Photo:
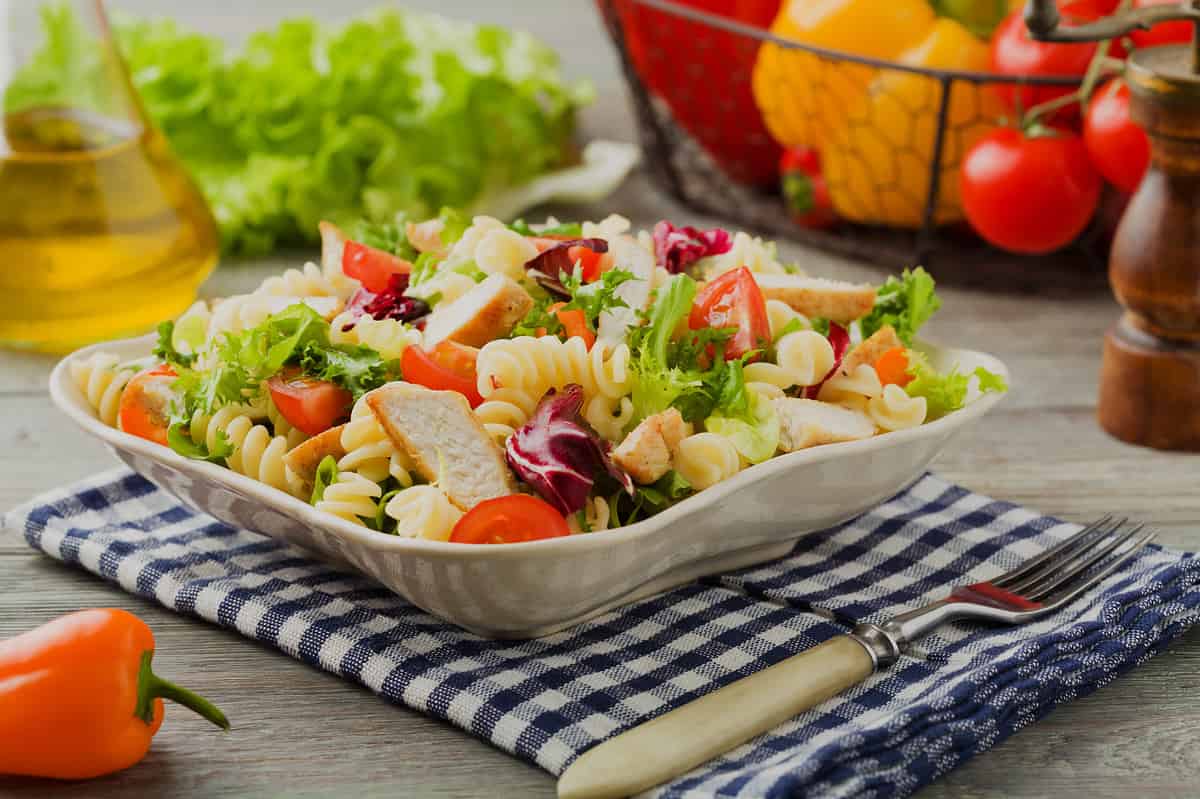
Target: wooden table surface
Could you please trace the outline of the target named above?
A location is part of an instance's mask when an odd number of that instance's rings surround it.
[[[155,629],[160,649],[155,662],[160,672],[219,701],[236,725],[229,735],[213,734],[199,718],[174,709],[145,763],[120,775],[78,786],[0,779],[0,795],[15,797],[349,796],[550,797],[555,784],[549,776],[441,723],[382,701],[360,688],[228,632],[170,613],[84,574],[31,553],[15,531],[0,533],[0,638],[80,607],[117,606],[139,613]],[[980,427],[959,439],[935,464],[941,475],[978,491],[1081,522],[1112,511],[1152,522],[1168,546],[1200,548],[1200,491],[1196,491],[1199,459],[1124,446],[1103,435],[1093,420],[1101,336],[1117,312],[1108,294],[1088,296],[996,295],[946,288],[944,309],[930,327],[930,337],[992,352],[1008,362],[1015,378],[1012,394]],[[1195,631],[1150,662],[1095,694],[1066,706],[918,794],[922,797],[1101,797],[1198,795],[1194,758],[1200,736],[1200,631]],[[0,512],[35,494],[114,465],[111,455],[76,431],[50,404],[45,384],[52,358],[0,352]],[[494,4],[481,0],[428,0],[407,5],[439,8],[454,16],[505,22],[532,30],[562,49],[569,74],[592,78],[602,102],[584,116],[587,133],[630,138],[633,134],[613,56],[588,0]],[[114,5],[141,12],[170,10],[187,23],[236,39],[248,28],[296,11],[334,18],[370,5],[358,0],[187,3],[183,0],[129,0]],[[659,218],[706,222],[660,196],[638,176],[607,205],[647,225]],[[242,291],[295,259],[226,264],[204,289],[212,297]],[[879,272],[868,265],[846,263],[783,243],[783,252],[819,274],[878,280]]]

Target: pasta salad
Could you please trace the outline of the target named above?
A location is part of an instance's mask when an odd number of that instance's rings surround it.
[[[509,543],[606,530],[636,522],[776,455],[909,429],[952,412],[983,392],[1007,390],[1001,377],[986,371],[938,373],[914,346],[914,336],[939,306],[932,277],[918,267],[875,287],[814,277],[779,260],[774,245],[746,234],[675,226],[665,221],[637,234],[617,215],[596,223],[511,223],[445,211],[435,219],[343,230],[324,224],[322,261],[269,278],[249,294],[196,304],[178,319],[161,324],[153,356],[129,363],[104,353],[71,362],[72,377],[102,422],[191,458],[211,461],[309,502],[317,509],[385,534],[464,543]]]

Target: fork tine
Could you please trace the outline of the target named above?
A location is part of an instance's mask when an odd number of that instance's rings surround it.
[[[1033,601],[1046,597],[1056,588],[1065,584],[1101,561],[1144,529],[1144,525],[1140,524],[1132,526],[1127,532],[1114,531],[1117,535],[1094,541],[1090,547],[1079,552],[1073,559],[1053,570],[1010,590]]]
[[[1149,543],[1156,537],[1156,533],[1152,530],[1131,543],[1126,550],[1102,569],[1096,572],[1080,583],[1049,598],[1041,612],[1052,611],[1069,603],[1107,577],[1133,558]]]
[[[1089,525],[1045,552],[1024,562],[1012,570],[990,581],[996,587],[1011,591],[1011,586],[1017,581],[1030,575],[1058,559],[1068,557],[1074,553],[1078,547],[1095,537],[1098,531],[1104,530],[1103,535],[1107,535],[1112,528],[1109,524],[1113,518],[1110,514]],[[1117,526],[1125,523],[1123,518]]]

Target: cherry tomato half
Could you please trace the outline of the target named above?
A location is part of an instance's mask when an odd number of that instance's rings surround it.
[[[119,428],[123,431],[165,446],[168,444],[169,410],[173,395],[172,386],[178,375],[166,364],[144,371],[132,378],[122,393],[118,413]]]
[[[694,330],[706,327],[721,328],[737,327],[737,331],[725,345],[725,356],[727,360],[738,358],[747,352],[767,346],[771,340],[770,324],[764,297],[749,268],[742,267],[725,273],[705,285],[697,296],[689,318],[689,327]]]
[[[368,291],[379,293],[388,289],[391,275],[411,273],[412,267],[411,263],[389,253],[352,241],[346,241],[343,255],[342,270],[345,275],[357,279]]]
[[[566,520],[558,510],[542,499],[527,495],[515,494],[481,502],[464,515],[456,524],[449,540],[455,543],[478,544],[498,544],[517,543],[566,536],[570,534]]]
[[[429,352],[416,345],[406,347],[401,357],[401,372],[405,381],[436,390],[457,391],[466,397],[473,409],[484,401],[477,388],[476,359],[479,351],[475,348],[449,341],[442,341]]]
[[[1012,252],[1028,254],[1043,254],[1059,249],[1074,240],[1088,224],[1098,205],[1102,184],[1080,137],[1069,132],[1055,131],[1032,137],[1019,130],[1004,128],[989,133],[968,151],[961,166],[960,187],[965,215],[976,232],[993,245]]]
[[[1148,168],[1150,160],[1150,146],[1148,137],[1143,129],[1132,120],[1130,113],[1130,90],[1123,80],[1112,80],[1095,93],[1088,105],[1084,121],[1084,141],[1092,161],[1103,177],[1123,192],[1132,193],[1140,183]]]
[[[1008,16],[995,31],[991,41],[991,70],[999,74],[1017,76],[1084,76],[1097,48],[1096,43],[1074,44],[1037,41],[1031,38],[1025,24],[1022,10],[1018,9]],[[995,91],[1010,109],[1022,111],[1074,91],[1072,86],[1018,86],[1014,84],[996,84]],[[1076,0],[1061,5],[1061,19],[1066,26],[1091,22],[1105,15],[1097,0]],[[1078,118],[1078,106],[1074,104],[1054,117],[1062,120]],[[1115,41],[1108,54],[1120,58],[1125,52]]]
[[[346,416],[353,401],[353,396],[349,391],[333,383],[302,376],[296,369],[288,369],[270,378],[267,383],[272,401],[285,420],[293,426],[311,436],[319,435],[334,426]]]
[[[1154,26],[1149,30],[1134,30],[1129,35],[1137,48],[1141,48],[1169,44],[1177,44],[1190,43],[1192,38],[1193,25],[1185,20],[1161,23]],[[1178,5],[1178,0],[1134,0],[1132,8],[1139,9],[1159,5]]]

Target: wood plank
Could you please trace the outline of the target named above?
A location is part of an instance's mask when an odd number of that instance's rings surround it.
[[[481,773],[494,796],[552,797],[554,783],[546,774],[446,725],[383,701],[362,689],[207,623],[183,617],[126,594],[95,578],[42,557],[0,558],[0,639],[80,607],[120,607],[136,613],[154,628],[157,644],[156,671],[217,701],[233,721],[233,731],[224,735],[182,708],[172,707],[147,759],[135,769],[86,784],[87,797],[201,796],[205,797],[288,796],[366,796],[469,795],[479,787]],[[80,797],[80,785],[0,778],[0,795],[7,797]]]
[[[238,636],[136,599],[90,576],[31,553],[14,530],[0,533],[0,638],[79,607],[116,606],[135,611],[156,629],[159,671],[220,701],[235,722],[234,732],[221,736],[181,710],[173,709],[146,762],[123,774],[91,783],[82,791],[98,799],[129,799],[152,795],[205,796],[553,796],[550,777],[450,727],[384,702],[369,693]],[[1008,363],[1014,374],[1014,391],[988,419],[953,443],[935,465],[940,475],[985,493],[1078,521],[1117,511],[1154,522],[1168,545],[1200,549],[1200,494],[1195,489],[1195,460],[1124,446],[1106,437],[1092,421],[1101,337],[1117,313],[1109,296],[997,295],[946,287],[944,309],[928,330],[934,340],[993,352]],[[1194,796],[1193,752],[1200,715],[1193,698],[1200,692],[1200,631],[1193,631],[1171,649],[1092,696],[1069,704],[921,792],[919,797],[1051,797],[1059,799]],[[0,352],[0,512],[32,495],[115,464],[103,447],[79,434],[49,404],[45,383],[53,357]],[[406,6],[522,26],[558,45],[568,75],[593,78],[602,100],[582,117],[588,134],[630,139],[634,129],[611,50],[606,46],[590,0],[539,0],[507,5],[467,0],[407,0]],[[231,40],[284,15],[307,13],[332,20],[376,5],[376,0],[273,0],[190,3],[180,0],[117,0],[111,5],[143,14],[165,14]],[[598,217],[617,209],[644,227],[663,217],[711,227],[720,221],[696,215],[660,193],[639,175],[601,207],[565,212],[575,217]],[[316,253],[299,253],[262,261],[225,264],[203,290],[208,297],[236,293]],[[783,243],[782,253],[816,273],[879,281],[880,270]],[[0,795],[17,797],[80,796],[80,786],[0,779]]]

